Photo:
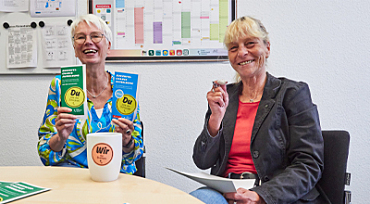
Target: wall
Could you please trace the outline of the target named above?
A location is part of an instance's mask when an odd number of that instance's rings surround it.
[[[351,133],[351,141],[348,171],[352,173],[352,185],[346,188],[353,192],[352,203],[367,203],[368,183],[370,179],[368,158],[370,157],[370,142],[368,138],[370,118],[366,102],[370,100],[370,92],[368,88],[370,43],[368,39],[370,35],[369,18],[370,3],[366,1],[322,1],[316,0],[304,1],[246,1],[238,1],[238,15],[251,15],[262,20],[270,33],[271,43],[271,55],[267,69],[273,74],[307,82],[310,86],[314,102],[318,105],[322,129],[344,129]],[[203,119],[207,106],[205,94],[211,87],[211,80],[223,78],[231,81],[235,73],[227,63],[215,62],[213,63],[124,63],[106,64],[109,71],[117,69],[142,73],[140,93],[141,116],[145,123],[145,144],[147,148],[147,178],[162,182],[188,192],[198,187],[197,183],[168,171],[162,167],[171,167],[182,171],[195,172],[199,171],[192,162],[192,146],[203,125]],[[31,76],[2,76],[0,78],[0,151],[0,166],[19,165],[41,165],[36,151],[37,137],[37,129],[42,119],[48,87],[53,75]],[[85,0],[80,0],[79,5],[79,14],[85,13]]]

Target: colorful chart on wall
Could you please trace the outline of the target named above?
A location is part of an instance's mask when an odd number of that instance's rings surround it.
[[[139,61],[144,60],[165,61],[167,60],[172,61],[193,60],[206,61],[223,60],[227,59],[227,51],[223,44],[223,40],[225,31],[230,22],[235,19],[236,13],[236,0],[126,0],[89,0],[89,12],[101,17],[108,25],[112,31],[113,36],[112,43],[112,48],[107,58],[108,61]]]

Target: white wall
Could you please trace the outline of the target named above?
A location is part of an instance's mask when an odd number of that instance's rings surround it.
[[[276,76],[285,76],[292,79],[306,81],[310,86],[314,102],[318,105],[322,129],[344,129],[351,133],[351,141],[348,171],[352,173],[352,183],[348,188],[353,194],[352,203],[367,203],[369,174],[370,141],[367,136],[370,131],[370,117],[366,102],[370,100],[370,93],[367,79],[370,75],[370,46],[369,39],[370,33],[369,18],[370,2],[358,0],[332,1],[306,0],[296,1],[238,0],[238,16],[251,15],[262,20],[270,33],[271,47],[268,70]],[[170,167],[189,172],[198,171],[191,159],[193,144],[203,125],[203,119],[207,106],[205,95],[211,87],[211,81],[220,78],[232,80],[235,71],[226,63],[215,62],[211,63],[124,63],[106,64],[109,70],[123,70],[141,73],[140,96],[141,116],[145,124],[145,144],[147,148],[147,178],[162,182],[188,192],[198,187],[197,183],[168,171],[162,167]],[[53,76],[49,75],[34,76],[24,75],[8,76],[0,75],[0,166],[19,165],[42,165],[37,154],[37,130],[42,118],[49,84]],[[79,0],[79,13],[83,14],[87,10],[85,0]]]

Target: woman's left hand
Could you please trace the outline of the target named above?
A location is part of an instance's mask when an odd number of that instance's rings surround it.
[[[131,141],[132,137],[131,133],[133,132],[134,128],[133,122],[129,120],[121,118],[117,119],[113,119],[112,122],[116,124],[115,128],[115,132],[118,132],[122,134],[122,143],[123,149],[125,152],[129,152],[132,151],[134,144],[133,146],[134,142],[130,147],[125,148],[126,145]]]
[[[264,201],[256,192],[248,190],[243,188],[239,188],[235,194],[235,192],[231,193],[225,193],[224,196],[228,202],[230,204],[234,204],[235,201],[238,204],[262,204],[266,203]]]

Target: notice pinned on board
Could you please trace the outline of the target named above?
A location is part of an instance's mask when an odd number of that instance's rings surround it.
[[[61,107],[68,107],[72,109],[71,114],[83,117],[82,116],[86,117],[87,113],[86,88],[86,65],[75,65],[71,66],[61,67]]]
[[[0,11],[3,12],[21,12],[28,11],[29,3],[28,1],[20,0],[0,0]]]
[[[138,103],[139,76],[139,74],[135,73],[131,73],[116,71],[115,74],[114,84],[113,91],[113,99],[112,110],[113,118],[117,119],[120,118],[124,118],[132,121],[135,119],[137,111]]]
[[[41,38],[40,38],[42,45],[42,49],[41,53],[42,57],[39,58],[43,67],[50,68],[59,68],[62,66],[67,66],[75,63],[75,55],[72,42],[70,36],[71,27],[64,23],[58,23],[56,22],[52,24],[48,24],[41,28]]]
[[[7,43],[7,68],[22,68],[37,67],[37,34],[36,30],[30,27],[30,25],[14,25],[9,28],[6,33]]]
[[[76,15],[76,7],[77,3],[76,0],[30,0],[30,13],[31,17],[72,17]]]

